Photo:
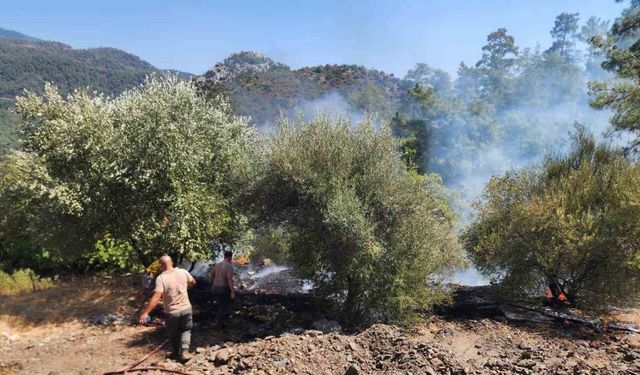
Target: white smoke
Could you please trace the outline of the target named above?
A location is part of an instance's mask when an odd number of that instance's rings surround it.
[[[290,269],[290,267],[286,266],[279,265],[273,264],[269,264],[271,265],[266,266],[258,271],[251,275],[250,278],[254,280],[258,280],[273,274],[281,272]]]
[[[508,170],[527,168],[542,162],[546,155],[568,152],[571,142],[571,134],[575,132],[577,125],[583,126],[594,134],[597,141],[603,141],[618,145],[626,145],[630,136],[617,134],[613,136],[608,131],[611,112],[592,109],[589,105],[585,87],[581,101],[568,101],[545,107],[517,105],[506,109],[496,115],[498,134],[493,141],[485,144],[478,148],[466,147],[455,148],[455,141],[444,144],[451,147],[435,147],[432,151],[433,158],[446,161],[446,165],[453,169],[448,171],[452,177],[447,182],[447,186],[459,193],[460,199],[455,208],[463,226],[471,222],[475,214],[471,203],[480,198],[488,181],[494,176],[504,175]],[[490,282],[471,265],[468,269],[457,272],[454,276],[452,282],[465,285],[485,285]],[[462,140],[469,139],[482,125],[471,122],[454,127],[439,135]]]
[[[335,92],[330,92],[316,99],[303,101],[294,108],[288,111],[288,118],[294,118],[301,114],[303,115],[304,119],[308,121],[321,114],[337,117],[345,117],[349,119],[351,123],[355,124],[361,121],[365,115],[363,112],[355,110],[347,101],[342,94]]]
[[[509,170],[529,167],[542,161],[545,155],[552,153],[566,153],[571,143],[571,135],[578,124],[590,130],[599,141],[616,141],[607,134],[609,112],[593,110],[587,103],[566,103],[547,108],[529,107],[516,107],[508,109],[497,116],[502,125],[501,134],[496,141],[485,145],[478,149],[461,149],[454,152],[450,150],[433,149],[434,155],[443,159],[455,157],[457,161],[450,164],[456,169],[454,178],[447,185],[461,195],[461,215],[464,222],[469,218],[471,202],[480,196],[486,184],[492,176],[502,175]],[[527,118],[526,127],[513,127],[510,118]],[[458,132],[473,132],[476,125],[472,123],[462,128]],[[448,133],[448,137],[461,138],[465,135]],[[521,119],[518,124],[523,124]]]

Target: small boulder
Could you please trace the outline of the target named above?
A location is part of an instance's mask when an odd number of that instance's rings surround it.
[[[308,336],[311,337],[317,337],[324,334],[323,333],[323,332],[319,330],[308,330],[304,333]]]
[[[347,369],[345,373],[345,375],[359,375],[360,373],[360,371],[357,365],[353,364],[351,364]]]
[[[284,358],[284,359],[273,361],[273,365],[277,367],[287,367],[291,363],[289,359],[288,358]]]
[[[215,353],[214,362],[217,366],[223,365],[228,363],[230,358],[231,354],[229,349],[221,349]]]

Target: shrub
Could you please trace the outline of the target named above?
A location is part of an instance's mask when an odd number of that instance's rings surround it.
[[[0,295],[9,295],[49,288],[52,284],[51,278],[42,278],[37,275],[30,269],[22,269],[14,272],[15,273],[10,274],[0,271]]]
[[[493,178],[486,187],[483,199],[476,204],[478,215],[464,235],[464,246],[479,269],[486,275],[501,279],[501,289],[505,297],[513,298],[539,294],[551,286],[556,286],[568,296],[571,302],[587,308],[600,309],[613,305],[623,306],[637,303],[640,291],[640,166],[626,158],[617,150],[605,144],[597,145],[593,137],[582,128],[575,133],[573,149],[565,156],[549,156],[541,166],[507,173],[503,176]]]
[[[353,127],[346,119],[333,119],[321,116],[307,123],[300,119],[293,121],[282,119],[279,128],[271,137],[261,178],[256,187],[257,205],[262,218],[269,223],[280,223],[290,240],[289,257],[304,277],[313,280],[318,293],[334,298],[341,303],[348,323],[355,324],[365,323],[367,318],[380,318],[405,322],[412,317],[417,309],[428,308],[434,302],[445,296],[437,281],[439,276],[459,264],[460,254],[452,224],[452,214],[440,193],[441,183],[435,176],[425,177],[407,169],[397,151],[397,143],[386,126],[377,128],[373,119],[367,118]]]
[[[65,266],[64,261],[50,251],[45,248],[38,247],[34,247],[27,241],[14,239],[6,242],[0,235],[0,270],[10,273],[23,268],[28,268],[39,274],[49,274]]]
[[[142,271],[142,268],[134,250],[128,242],[115,239],[108,235],[96,243],[95,250],[84,255],[83,260],[92,271],[105,271],[109,273],[116,272],[120,273],[125,272],[129,272]]]

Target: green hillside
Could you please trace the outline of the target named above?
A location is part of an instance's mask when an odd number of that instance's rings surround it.
[[[16,31],[0,28],[0,38],[6,38],[18,40],[35,41],[43,41],[39,39],[28,35],[26,35]]]
[[[258,52],[242,52],[233,54],[204,74],[195,79],[201,90],[212,96],[223,94],[229,96],[237,113],[246,116],[251,116],[253,122],[259,125],[276,121],[281,112],[300,107],[306,102],[319,99],[330,93],[338,93],[348,102],[348,106],[354,110],[380,113],[384,115],[390,115],[391,103],[397,102],[405,91],[400,89],[401,81],[389,74],[355,65],[327,65],[293,70],[284,64],[278,63]]]
[[[0,38],[0,97],[9,99],[21,94],[24,89],[35,91],[41,91],[45,82],[51,82],[58,86],[64,93],[79,87],[88,86],[98,91],[110,94],[116,94],[126,89],[142,83],[146,75],[160,71],[150,64],[131,54],[112,48],[74,49],[67,45],[55,42],[37,42]]]
[[[68,93],[77,88],[86,87],[111,95],[116,95],[125,90],[141,84],[147,75],[169,72],[158,69],[149,63],[132,54],[113,48],[75,49],[63,43],[43,41],[11,30],[0,29],[0,154],[8,148],[16,147],[16,116],[8,111],[13,105],[16,96],[21,94],[26,90],[42,92],[45,82],[53,83],[64,93]],[[192,75],[183,72],[171,71],[170,73],[188,80]]]

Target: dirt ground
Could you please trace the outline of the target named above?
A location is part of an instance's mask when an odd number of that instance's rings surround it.
[[[259,374],[372,374],[376,373],[423,374],[640,374],[640,341],[637,335],[625,332],[595,331],[591,328],[567,324],[513,324],[499,317],[479,319],[456,319],[434,316],[427,317],[417,326],[405,329],[388,325],[375,325],[365,330],[353,333],[335,332],[338,328],[328,324],[317,326],[317,320],[327,313],[307,297],[282,299],[254,294],[240,299],[231,328],[221,331],[212,327],[209,310],[213,307],[199,300],[195,317],[197,324],[193,332],[192,360],[183,366],[167,359],[165,349],[148,359],[144,364],[196,374],[252,373]],[[0,374],[98,374],[119,369],[150,352],[165,339],[163,328],[127,325],[128,319],[134,316],[142,299],[136,296],[138,280],[135,276],[115,279],[87,278],[59,284],[50,289],[14,296],[0,296]],[[625,320],[640,323],[638,311],[629,310],[617,314]],[[162,374],[158,370],[146,373]]]
[[[131,315],[136,311],[140,298],[136,297],[138,278],[126,277],[117,279],[87,278],[61,283],[50,289],[13,296],[0,296],[0,374],[96,374],[119,368],[151,350],[165,336],[156,328],[138,327],[126,325],[96,325],[89,323],[91,319],[104,314]]]

